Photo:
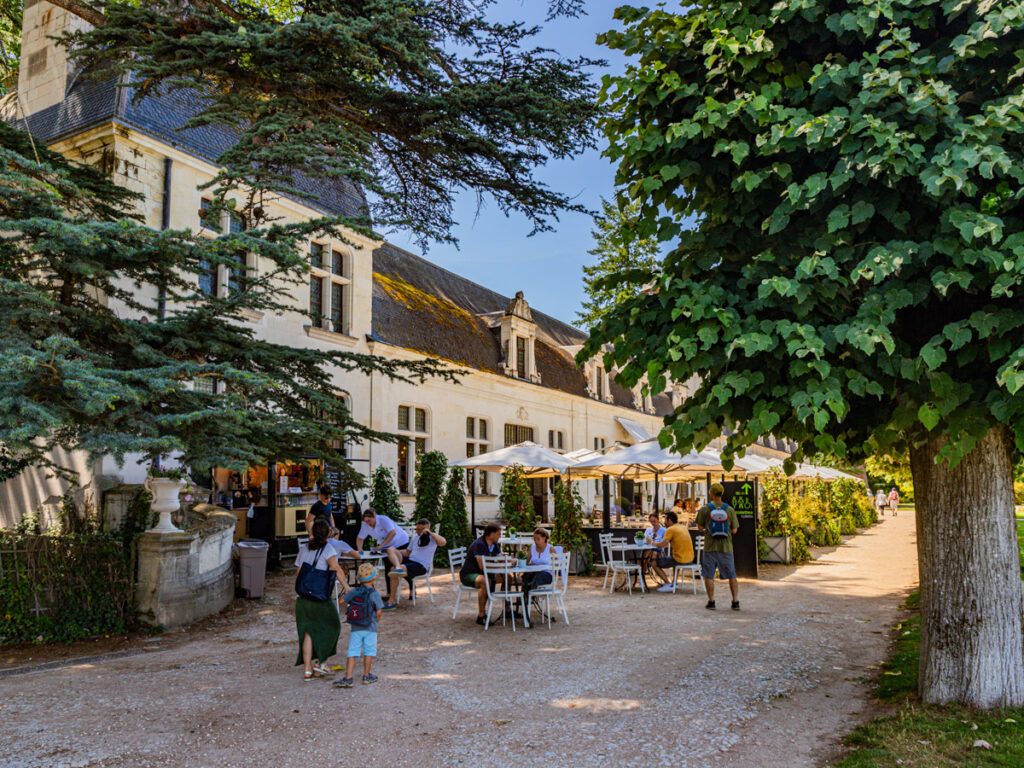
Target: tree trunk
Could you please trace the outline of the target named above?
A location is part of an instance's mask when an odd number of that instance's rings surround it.
[[[1024,640],[1022,636],[1022,613],[1024,609],[1014,513],[1012,445],[1007,429],[996,427],[954,468],[934,460],[945,439],[929,439],[922,447],[911,449],[911,467],[914,481],[921,592],[922,629],[919,686],[923,701],[938,704],[957,702],[984,709],[1024,705]]]

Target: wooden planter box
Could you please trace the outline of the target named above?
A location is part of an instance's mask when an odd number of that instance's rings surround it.
[[[768,551],[762,561],[766,562],[784,563],[787,564],[791,562],[791,536],[764,536],[763,539],[767,547]]]

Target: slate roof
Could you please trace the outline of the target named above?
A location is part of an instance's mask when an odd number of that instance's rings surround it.
[[[236,134],[228,128],[213,126],[183,128],[190,118],[202,111],[202,98],[193,91],[180,90],[148,96],[137,101],[132,98],[135,89],[118,87],[115,79],[99,80],[80,76],[72,82],[63,101],[29,116],[27,120],[29,131],[47,145],[112,121],[127,126],[191,155],[212,163],[236,142]],[[315,179],[299,175],[293,184],[303,195],[302,202],[326,214],[354,218],[366,215],[367,206],[365,196],[359,186],[346,179]],[[10,121],[23,125],[21,118]]]
[[[386,242],[372,254],[374,272],[372,334],[374,340],[409,349],[485,371],[500,373],[502,354],[499,329],[492,327],[506,311],[511,299]],[[530,307],[537,326],[535,355],[542,386],[587,398],[585,377],[572,358],[587,337],[585,332]],[[628,408],[634,408],[632,393],[613,382],[610,387],[614,404]],[[655,400],[655,409],[660,416],[671,410],[670,399],[660,394]]]

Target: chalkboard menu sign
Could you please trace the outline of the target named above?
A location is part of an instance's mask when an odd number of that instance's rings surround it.
[[[756,481],[746,480],[744,481],[727,481],[722,484],[724,488],[723,501],[733,507],[739,520],[739,530],[733,537],[734,560],[738,577],[758,578],[758,558],[756,533],[757,493]]]
[[[333,493],[331,504],[331,511],[334,516],[336,526],[345,518],[345,490],[342,486],[341,481],[342,475],[338,468],[325,464],[323,468],[323,473],[321,485],[331,486]]]

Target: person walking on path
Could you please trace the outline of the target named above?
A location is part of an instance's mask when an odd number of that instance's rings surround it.
[[[716,567],[721,578],[728,579],[732,597],[732,610],[740,610],[738,595],[738,583],[735,567],[732,538],[739,530],[738,516],[731,506],[723,503],[724,486],[719,483],[713,483],[709,489],[709,502],[698,510],[696,521],[698,529],[705,534],[701,569],[708,600],[706,608],[710,610],[716,610],[714,582]]]
[[[296,665],[304,665],[304,681],[331,674],[325,664],[326,660],[337,652],[337,642],[340,632],[340,617],[332,595],[328,595],[326,600],[312,599],[301,594],[296,596],[295,614],[299,648]],[[344,589],[344,576],[334,549],[328,545],[329,523],[322,517],[313,521],[309,544],[301,547],[296,558],[296,580],[300,578],[304,565],[310,565],[307,570],[322,571],[333,570],[340,582],[340,588]]]
[[[896,488],[893,486],[888,496],[888,500],[891,514],[896,517],[899,503],[899,494]]]
[[[875,494],[874,504],[876,508],[876,512],[879,518],[884,517],[884,511],[888,503],[886,494],[880,487]]]
[[[379,594],[372,586],[377,574],[377,567],[371,563],[363,563],[359,568],[357,576],[359,586],[345,594],[346,612],[346,622],[351,626],[351,631],[347,654],[345,678],[334,682],[335,687],[352,688],[356,659],[362,656],[364,672],[362,678],[363,685],[377,682],[378,677],[372,674],[371,669],[373,661],[377,654],[378,624],[383,608],[383,602]]]

